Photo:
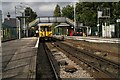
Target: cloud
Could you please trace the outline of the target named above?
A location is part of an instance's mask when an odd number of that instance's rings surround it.
[[[2,2],[79,2],[77,1],[82,2],[119,2],[120,0],[2,0]]]
[[[57,4],[60,5],[61,8],[69,4],[73,4],[70,2],[48,2],[50,3],[46,2],[25,2],[22,4],[26,4],[30,6],[38,15],[39,16],[53,16],[53,12],[55,8],[55,7]],[[10,12],[11,16],[11,17],[15,17],[15,7],[16,5],[20,5],[20,3],[18,2],[2,2],[2,8],[4,16],[6,17],[7,13]],[[19,13],[18,15],[20,15]]]
[[[2,10],[2,1],[0,0],[0,10]]]
[[[2,3],[0,1],[0,10],[2,10]]]
[[[15,0],[1,0],[4,2],[78,2],[80,0],[19,0],[21,1]]]
[[[11,16],[15,15],[15,3],[13,2],[14,3],[8,2],[2,2],[2,9],[4,16],[5,17],[6,17],[8,12],[10,12]]]
[[[40,6],[39,5],[39,10],[42,11],[53,11],[55,6],[57,5],[53,3],[51,4],[47,3],[47,4]]]

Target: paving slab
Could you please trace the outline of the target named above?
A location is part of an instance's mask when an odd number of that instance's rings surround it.
[[[120,38],[108,38],[98,37],[90,36],[86,37],[80,36],[64,36],[65,39],[70,39],[77,40],[90,42],[99,43],[118,43],[116,44],[120,43]],[[55,37],[59,38],[63,36],[61,35],[54,35],[54,37]]]
[[[18,79],[20,78],[24,79],[28,79],[30,78],[35,79],[36,67],[36,61],[37,47],[35,47],[37,40],[37,38],[35,37],[31,37],[29,38],[24,38],[16,40],[9,41],[7,42],[3,42],[2,45],[2,75],[3,79],[7,79],[6,78],[10,80]]]

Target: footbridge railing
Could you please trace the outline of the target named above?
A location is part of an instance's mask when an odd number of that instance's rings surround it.
[[[47,16],[41,16],[43,17],[39,17],[30,23],[29,22],[29,27],[30,27],[36,24],[41,23],[67,23],[74,26],[74,21],[66,17],[57,17],[51,16],[47,17],[49,16],[45,17]]]

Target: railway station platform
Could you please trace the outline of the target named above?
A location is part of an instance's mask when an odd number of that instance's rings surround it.
[[[65,39],[69,39],[78,40],[90,42],[101,43],[120,43],[120,39],[118,38],[107,38],[97,37],[91,36],[87,37],[79,36],[64,36]],[[59,38],[62,36],[58,35],[53,36]]]
[[[3,80],[7,78],[7,79],[12,80],[21,78],[23,79],[27,79],[31,78],[35,79],[36,69],[36,61],[37,47],[35,47],[37,40],[37,38],[35,37],[31,37],[29,38],[23,38],[15,40],[4,42],[2,44],[2,57],[1,55],[2,59],[2,76]]]

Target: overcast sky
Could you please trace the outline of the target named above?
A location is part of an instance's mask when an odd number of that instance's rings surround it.
[[[30,7],[36,12],[38,16],[53,16],[53,12],[55,8],[56,5],[59,4],[62,10],[62,6],[63,7],[69,4],[71,5],[75,4],[73,3],[79,1],[77,0],[20,0],[18,3],[18,0],[0,0],[3,2],[1,3],[0,4],[0,10],[2,10],[4,18],[5,17],[6,17],[8,13],[9,12],[11,16],[11,17],[15,17],[15,6],[20,5],[21,1],[24,5],[25,4]],[[18,15],[20,15],[19,11],[17,14]]]
[[[67,2],[48,2],[50,3],[46,2],[26,2],[28,3],[23,3],[23,6],[25,4],[33,9],[38,15],[39,16],[52,16],[53,14],[53,12],[57,4],[59,4],[61,8],[69,4],[72,5],[75,3]],[[11,17],[15,17],[15,6],[20,5],[20,3],[16,2],[2,2],[2,10],[5,17],[7,17],[5,16],[9,13],[7,12],[10,12]],[[16,15],[21,15],[19,13]]]
[[[116,0],[20,0],[18,3],[18,0],[0,0],[1,1],[3,2],[1,3],[0,4],[0,11],[2,8],[3,16],[6,17],[7,13],[10,12],[11,17],[15,17],[15,7],[16,5],[20,5],[20,2],[27,4],[29,5],[27,6],[30,6],[38,15],[39,16],[52,16],[53,15],[53,11],[54,11],[56,5],[59,4],[61,8],[69,4],[72,5],[70,4],[74,4],[74,2],[83,1],[118,1]],[[18,15],[20,15],[19,13]]]

